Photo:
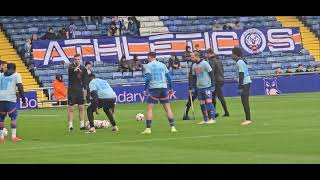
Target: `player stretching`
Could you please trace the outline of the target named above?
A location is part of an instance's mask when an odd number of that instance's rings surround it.
[[[87,89],[85,81],[86,77],[85,69],[81,64],[81,57],[79,54],[75,54],[77,55],[74,55],[74,62],[69,65],[68,73],[69,77],[68,81],[68,105],[69,103],[68,111],[68,115],[69,131],[73,131],[73,120],[74,104],[78,104],[79,113],[80,125],[80,130],[85,130],[84,121],[84,105],[85,101],[84,98],[86,97],[87,93],[86,89]]]
[[[147,96],[147,91],[149,88],[149,94],[147,102],[148,104],[147,108],[147,112],[146,129],[141,134],[151,134],[151,125],[153,117],[153,110],[155,105],[159,102],[162,104],[167,114],[171,128],[171,132],[177,132],[174,126],[174,122],[173,115],[169,101],[169,97],[171,96],[172,92],[172,82],[171,77],[167,68],[166,65],[156,60],[156,53],[151,51],[148,55],[148,59],[149,63],[145,67],[145,73],[146,81],[145,86],[144,95]],[[168,86],[166,85],[168,80]],[[169,87],[169,92],[168,90]]]
[[[103,108],[103,110],[107,116],[111,123],[113,127],[112,131],[119,131],[119,130],[114,119],[113,114],[115,106],[116,98],[116,94],[110,86],[107,81],[97,78],[96,78],[94,74],[90,74],[89,77],[89,84],[90,94],[92,98],[91,104],[90,105],[87,109],[87,114],[90,125],[89,133],[94,133],[96,132],[94,124],[94,118],[93,114],[95,111],[96,113],[99,108]]]
[[[197,52],[193,52],[191,56],[192,61],[195,62],[192,67],[192,73],[194,80],[191,82],[193,82],[193,86],[194,91],[197,91],[197,94],[204,120],[198,123],[199,124],[209,124],[216,123],[215,118],[215,110],[212,101],[212,91],[213,93],[215,89],[214,82],[214,78],[210,78],[215,76],[213,71],[210,65],[207,61],[200,59],[200,54]]]
[[[250,115],[249,97],[250,87],[252,82],[249,74],[247,64],[241,59],[242,53],[241,49],[238,47],[236,47],[232,49],[232,59],[236,61],[237,73],[239,76],[239,84],[238,89],[240,90],[241,100],[245,112],[246,120],[241,123],[241,125],[248,125],[252,123]]]
[[[17,98],[16,93],[16,87],[18,88],[19,94],[20,97],[23,103],[23,106],[26,106],[26,101],[23,88],[21,76],[20,74],[16,72],[16,65],[13,63],[8,63],[7,65],[7,69],[4,73],[0,73],[0,142],[4,142],[5,141],[3,131],[4,125],[4,121],[7,115],[8,114],[11,119],[11,126],[12,136],[11,141],[16,142],[23,140],[16,136],[17,124],[17,117],[18,113],[16,109],[16,102]]]

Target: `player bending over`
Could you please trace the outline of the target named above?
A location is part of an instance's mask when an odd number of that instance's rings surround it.
[[[11,119],[11,127],[12,135],[11,139],[13,142],[17,142],[23,140],[16,136],[17,124],[17,117],[18,113],[16,109],[16,102],[17,98],[16,93],[16,87],[18,88],[19,94],[20,97],[23,103],[23,106],[26,106],[26,101],[23,88],[21,76],[20,74],[16,72],[16,65],[13,63],[8,63],[7,65],[7,69],[4,73],[0,73],[0,142],[4,142],[5,141],[3,132],[4,124],[4,120],[8,114]]]
[[[145,86],[144,95],[147,96],[147,91],[149,88],[149,94],[147,102],[148,103],[147,108],[147,112],[146,129],[141,134],[151,134],[151,125],[153,117],[153,110],[155,105],[159,102],[162,104],[167,114],[168,119],[171,127],[171,132],[177,132],[176,128],[175,130],[173,115],[170,103],[169,104],[169,99],[172,93],[172,82],[171,77],[167,68],[166,65],[156,60],[156,53],[151,51],[148,55],[148,59],[149,63],[145,67],[145,73],[146,81]],[[168,80],[168,85],[166,84]],[[169,85],[169,90],[167,89]]]
[[[88,106],[87,110],[87,114],[90,125],[89,133],[96,133],[95,127],[94,124],[94,118],[93,113],[98,111],[98,109],[103,108],[103,110],[112,124],[112,131],[119,131],[119,130],[114,119],[113,114],[115,106],[116,98],[116,94],[110,86],[107,81],[97,78],[96,78],[94,74],[90,74],[89,77],[89,84],[90,94],[92,98],[91,104]]]
[[[200,59],[200,54],[197,52],[193,52],[191,56],[191,58],[194,63],[192,67],[192,73],[194,80],[191,82],[193,82],[193,86],[194,91],[197,91],[197,94],[204,120],[198,123],[199,124],[209,124],[216,123],[215,118],[215,110],[212,101],[212,91],[213,93],[215,89],[214,78],[213,71],[210,65],[206,60]]]

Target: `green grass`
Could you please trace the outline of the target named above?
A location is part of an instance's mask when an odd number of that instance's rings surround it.
[[[218,117],[216,124],[206,125],[196,125],[194,121],[181,121],[185,101],[177,101],[172,103],[178,134],[170,133],[168,121],[161,106],[157,106],[154,112],[155,116],[152,126],[152,135],[143,135],[139,133],[145,129],[145,122],[135,122],[135,115],[140,112],[145,113],[146,104],[125,104],[117,105],[116,118],[120,131],[115,133],[108,129],[99,129],[96,134],[86,134],[78,129],[79,125],[77,116],[75,112],[76,130],[70,134],[67,130],[66,108],[47,109],[20,111],[18,122],[18,134],[23,138],[23,142],[13,143],[8,139],[5,143],[0,144],[0,163],[108,163],[320,163],[320,118],[319,113],[320,93],[308,93],[304,94],[295,94],[269,97],[263,96],[251,97],[250,101],[253,123],[250,127],[240,127],[240,121],[245,117],[239,97],[233,98],[226,98],[231,117],[227,118]],[[201,120],[200,107],[196,101],[195,105],[197,122]],[[100,114],[96,119],[106,119],[101,109]],[[10,121],[6,119],[6,127],[10,126]],[[222,114],[220,103],[217,111]]]

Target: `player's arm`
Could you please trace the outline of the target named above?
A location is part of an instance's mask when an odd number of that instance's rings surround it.
[[[69,78],[70,76],[71,75],[74,73],[75,67],[71,64],[70,63],[68,70]]]
[[[168,69],[165,65],[164,68],[165,66],[165,75],[168,82],[168,89],[171,90],[172,90],[172,79]]]
[[[192,68],[191,71],[190,70],[188,80],[189,84],[188,82],[189,90],[192,90],[192,81],[193,81]]]
[[[168,73],[165,74],[168,82],[168,89],[171,90],[172,90],[172,79],[170,74]]]
[[[87,88],[88,76],[88,74],[86,69],[84,67],[81,71],[83,72],[83,75],[81,80],[82,82],[82,86],[84,90],[87,90],[88,86]]]
[[[98,104],[99,106],[99,101],[98,97],[97,88],[95,84],[91,81],[90,85],[89,83],[90,94],[92,98],[91,103],[92,107],[96,112],[97,114]]]
[[[152,77],[151,74],[151,70],[147,64],[145,67],[145,82],[144,91],[143,93],[146,97],[147,95],[147,91],[149,88]]]
[[[238,89],[243,89],[244,87],[243,88],[244,74],[244,69],[243,65],[237,63],[237,66],[239,70],[239,82]]]
[[[26,100],[24,90],[22,83],[22,79],[20,75],[20,73],[17,78],[17,83],[16,85],[18,89],[19,95],[24,105],[26,104]]]
[[[214,77],[214,73],[212,69],[209,73],[209,74],[211,81],[211,87],[214,87],[215,82]]]
[[[151,80],[152,76],[151,78],[151,73],[146,73],[145,76],[145,82],[144,91],[147,91],[149,88]]]
[[[215,81],[214,80],[214,73],[213,68],[214,70],[214,65],[211,61],[207,64],[206,69],[210,77],[211,81],[211,88],[214,88]]]
[[[196,84],[197,80],[197,77],[195,71],[195,67],[194,66],[196,65],[193,65],[191,69],[192,69],[191,78],[191,84],[190,82],[192,91],[194,91],[195,92],[197,88],[197,82]]]

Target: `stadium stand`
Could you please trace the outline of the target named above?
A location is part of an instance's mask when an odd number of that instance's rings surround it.
[[[300,27],[302,39],[303,47],[307,50],[309,51],[310,55],[311,55],[316,58],[315,59],[319,61],[320,59],[320,40],[316,37],[315,33],[311,31],[310,26],[311,28],[316,27],[313,23],[320,22],[320,17],[315,18],[313,18],[317,16],[304,16],[305,21],[307,25],[303,24],[304,23],[297,18],[299,17],[291,16],[276,16],[277,20],[281,22],[283,25],[283,27]]]
[[[279,52],[274,53],[264,52],[260,54],[245,58],[249,67],[250,74],[254,76],[266,76],[274,73],[275,68],[279,67],[284,68],[291,66],[294,70],[300,64],[313,66],[319,63],[320,58],[319,41],[313,33],[319,33],[319,20],[319,16],[300,16],[301,21],[296,17],[283,16],[279,17],[271,16],[193,16],[136,16],[141,24],[140,33],[144,35],[173,32],[197,32],[221,29],[223,25],[228,24],[233,28],[234,23],[240,20],[242,28],[263,27],[300,27],[304,49],[298,54]],[[35,69],[34,77],[38,80],[38,84],[23,63],[24,45],[27,38],[30,38],[33,33],[37,33],[39,37],[43,36],[50,26],[56,31],[68,26],[73,22],[77,28],[74,33],[75,37],[101,36],[106,34],[107,27],[111,24],[111,17],[106,17],[102,24],[85,26],[81,20],[73,20],[66,16],[0,16],[0,23],[2,28],[5,33],[1,32],[0,37],[0,55],[3,60],[13,61],[18,64],[18,69],[23,75],[26,88],[39,87],[41,86],[46,87],[51,87],[56,73],[63,74],[65,83],[67,80],[67,64]],[[117,72],[118,65],[112,63],[94,62],[93,72],[97,72],[99,78],[107,79],[111,85],[120,84],[125,84],[144,81],[143,74],[141,71],[126,73]],[[235,74],[234,69],[235,62],[228,56],[219,56],[224,65],[226,78],[234,78]],[[187,66],[186,62],[182,62],[182,68],[177,70],[171,71],[174,80],[183,80],[187,79]],[[119,18],[124,20],[126,26],[128,16],[119,16]],[[168,64],[168,59],[158,59],[164,63]],[[312,33],[307,26],[311,26]]]

